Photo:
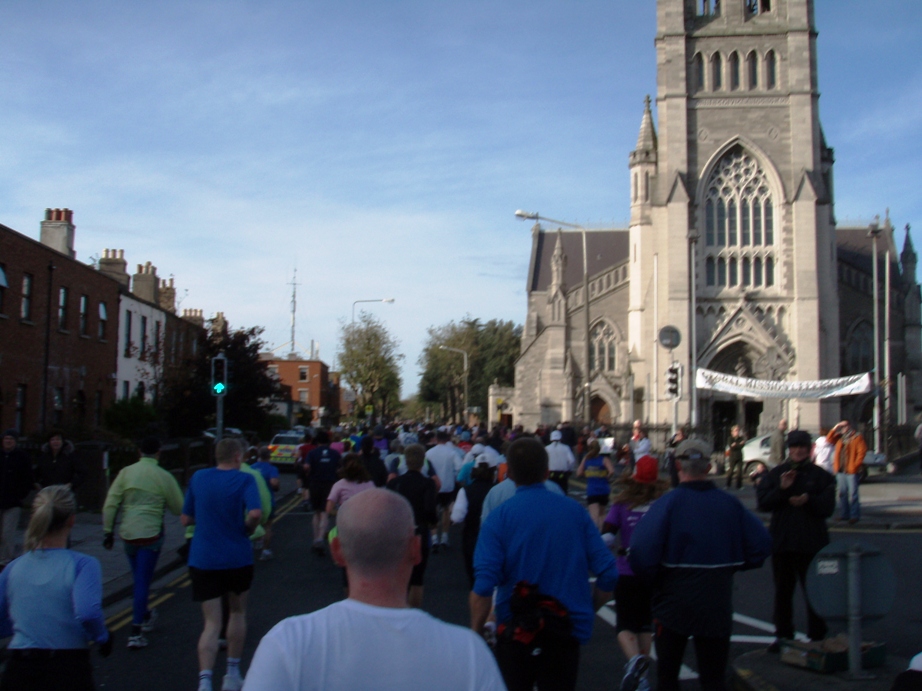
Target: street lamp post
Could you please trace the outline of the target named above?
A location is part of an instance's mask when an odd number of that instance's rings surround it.
[[[529,219],[538,222],[542,220],[580,231],[582,242],[583,267],[584,313],[585,344],[584,353],[585,380],[582,387],[583,391],[583,410],[584,422],[591,423],[590,398],[591,377],[590,366],[590,315],[589,310],[590,302],[586,228],[579,225],[565,222],[541,216],[537,213],[532,213],[521,210],[517,210],[514,215],[521,220]]]
[[[466,418],[469,412],[469,359],[468,352],[462,349],[441,345],[440,344],[439,349],[463,354],[464,382],[464,411],[462,415],[462,423],[466,423]]]
[[[363,303],[394,303],[396,299],[392,298],[386,298],[382,299],[365,299],[357,300],[352,303],[352,319],[351,321],[354,325],[355,317],[355,308],[356,304]]]
[[[873,415],[874,437],[874,453],[880,453],[880,362],[879,329],[879,303],[878,268],[878,241],[881,231],[877,219],[870,224],[868,236],[872,239],[872,278],[873,288],[872,293],[873,305],[874,373],[873,377],[874,387],[874,404]]]
[[[697,360],[696,299],[697,242],[699,237],[695,229],[691,229],[688,236],[689,246],[689,288],[690,292],[689,345],[690,356],[689,369],[689,420],[693,433],[698,424],[698,406],[696,382]]]

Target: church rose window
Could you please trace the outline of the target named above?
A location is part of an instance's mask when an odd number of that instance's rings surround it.
[[[735,146],[720,159],[709,177],[704,205],[705,277],[707,286],[720,287],[740,285],[758,287],[775,285],[776,260],[773,252],[775,241],[775,213],[768,180],[758,161],[741,146]]]
[[[614,329],[608,324],[603,322],[596,325],[590,332],[590,347],[589,351],[590,361],[590,371],[614,371],[616,366],[616,335]]]

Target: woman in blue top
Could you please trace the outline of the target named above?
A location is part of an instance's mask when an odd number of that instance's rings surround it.
[[[65,485],[52,485],[40,491],[33,502],[32,513],[25,540],[26,553],[9,564],[0,576],[0,637],[13,636],[9,645],[10,659],[0,681],[0,691],[91,691],[95,688],[88,648],[89,641],[96,641],[104,658],[111,652],[113,640],[106,627],[102,606],[101,566],[97,559],[66,549],[67,540],[75,521],[76,506],[73,493]]]
[[[586,455],[578,467],[577,477],[586,477],[586,498],[588,511],[596,526],[601,532],[604,510],[609,502],[610,487],[609,479],[614,473],[614,469],[608,457],[600,455],[600,446],[598,440],[594,439],[589,442]]]

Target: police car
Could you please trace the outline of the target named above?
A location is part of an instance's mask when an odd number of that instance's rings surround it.
[[[304,435],[294,431],[280,433],[274,436],[268,447],[270,451],[271,455],[270,461],[276,465],[289,466],[293,466],[297,458],[297,449]]]

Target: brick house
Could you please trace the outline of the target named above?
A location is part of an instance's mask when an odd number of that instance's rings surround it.
[[[0,428],[15,428],[22,434],[32,434],[53,427],[100,427],[104,409],[114,400],[119,296],[119,283],[76,259],[72,211],[68,209],[47,209],[42,224],[39,242],[0,224]]]

